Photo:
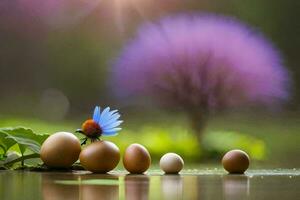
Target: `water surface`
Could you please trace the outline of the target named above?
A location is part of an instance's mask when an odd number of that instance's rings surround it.
[[[0,200],[33,200],[37,199],[53,200],[84,199],[91,200],[95,199],[99,200],[103,199],[108,200],[121,199],[132,200],[163,199],[167,200],[186,199],[190,200],[195,199],[229,199],[233,200],[238,199],[253,199],[257,200],[262,199],[270,199],[274,200],[281,199],[298,199],[300,196],[300,170],[293,169],[291,170],[253,170],[244,175],[227,175],[221,170],[189,170],[185,171],[180,175],[164,175],[157,171],[152,171],[146,175],[127,175],[121,171],[117,171],[110,174],[103,175],[99,174],[92,174],[83,171],[67,172],[34,172],[12,171],[0,171]]]

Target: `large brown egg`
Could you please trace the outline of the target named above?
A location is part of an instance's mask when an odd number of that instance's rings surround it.
[[[80,158],[80,162],[85,169],[96,173],[106,173],[112,170],[118,165],[120,158],[120,153],[119,149],[114,143],[107,141],[96,141],[98,142],[94,142],[81,151],[79,158]]]
[[[50,167],[61,168],[66,168],[71,167],[73,163],[77,161],[80,153],[81,149],[80,141],[78,139],[74,134],[67,132],[58,132],[49,136],[44,142],[41,147],[40,156],[43,161],[46,165]]]
[[[124,155],[123,162],[125,169],[131,173],[136,174],[140,174],[145,172],[149,167],[151,163],[151,157],[147,149],[143,146],[139,144],[131,144],[126,150]]]
[[[225,154],[222,160],[222,162],[224,169],[230,173],[233,173],[242,174],[248,169],[250,161],[249,156],[244,151],[240,150],[231,150]]]

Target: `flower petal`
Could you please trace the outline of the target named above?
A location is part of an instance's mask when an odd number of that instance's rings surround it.
[[[109,112],[109,116],[107,120],[111,120],[110,119],[113,115],[114,114],[118,112],[118,110],[114,110]]]
[[[109,113],[110,107],[106,107],[103,111],[100,116],[99,124],[101,125],[105,120],[106,118]]]
[[[109,129],[103,130],[103,135],[109,135],[117,132],[123,129],[121,128],[111,128],[113,129]]]
[[[101,124],[103,127],[105,123],[106,125],[106,121],[109,121],[112,117],[114,114],[118,112],[118,110],[112,110],[114,111],[109,111],[104,117]]]
[[[104,129],[102,130],[114,128],[120,125],[123,121],[121,120],[117,121],[115,121],[106,125],[102,127]]]
[[[111,132],[109,133],[104,133],[101,135],[108,136],[113,136],[119,134],[116,132]]]
[[[102,127],[104,127],[109,124],[113,123],[119,119],[121,115],[117,113],[114,114],[107,120],[102,123],[101,122]]]
[[[93,119],[94,121],[98,123],[100,119],[100,107],[98,106],[96,106],[94,110]]]

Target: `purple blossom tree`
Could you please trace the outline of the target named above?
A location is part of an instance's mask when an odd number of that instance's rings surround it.
[[[137,96],[151,97],[164,105],[183,108],[189,117],[200,140],[208,115],[213,112],[233,107],[258,105],[269,106],[280,102],[288,97],[288,72],[282,65],[280,55],[267,40],[247,26],[232,18],[210,15],[179,15],[165,18],[155,23],[147,23],[140,28],[135,38],[126,45],[116,61],[113,70],[113,79],[117,91],[120,96]]]

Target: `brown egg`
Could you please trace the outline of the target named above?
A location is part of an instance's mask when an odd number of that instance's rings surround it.
[[[143,146],[139,144],[131,144],[126,150],[123,159],[123,164],[126,170],[134,174],[140,174],[145,172],[149,167],[151,163],[151,157],[147,149]]]
[[[120,153],[119,149],[114,143],[107,141],[96,141],[98,142],[94,142],[81,151],[79,158],[80,158],[80,162],[85,169],[96,173],[106,173],[112,170],[118,165],[120,158]]]
[[[47,166],[51,167],[62,168],[66,168],[71,167],[73,163],[77,161],[80,153],[81,149],[80,141],[78,139],[74,134],[66,132],[58,132],[51,135],[44,141],[44,142],[41,147],[40,156],[43,161]]]
[[[244,151],[240,150],[231,150],[225,154],[222,160],[222,162],[224,169],[230,173],[234,173],[241,174],[245,172],[248,169],[250,161],[249,156]]]

